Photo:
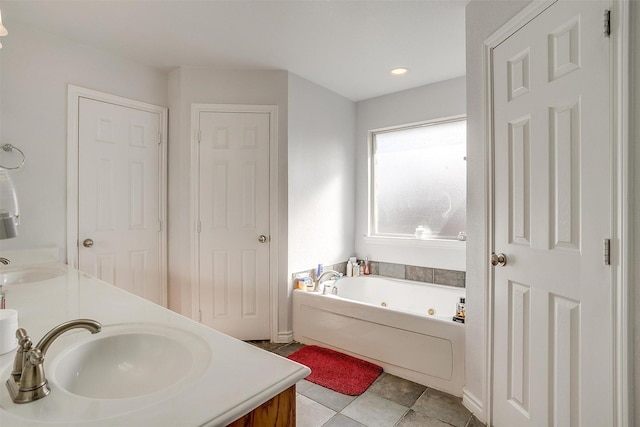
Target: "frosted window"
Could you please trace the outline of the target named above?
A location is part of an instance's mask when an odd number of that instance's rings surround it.
[[[455,120],[373,133],[372,168],[372,221],[371,228],[372,234],[377,236],[414,237],[421,239],[457,239],[459,233],[466,231],[466,120]]]

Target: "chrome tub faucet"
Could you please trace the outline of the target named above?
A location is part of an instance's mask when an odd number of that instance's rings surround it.
[[[51,344],[62,334],[73,329],[83,328],[94,334],[101,331],[102,326],[99,322],[89,319],[77,319],[60,324],[52,329],[33,347],[32,342],[25,329],[20,328],[15,332],[19,344],[14,361],[13,369],[10,378],[5,382],[14,403],[28,403],[47,396],[50,392],[43,365],[46,353]]]
[[[314,288],[314,291],[319,291],[320,289],[321,282],[323,281],[326,276],[331,276],[335,278],[338,278],[342,276],[341,274],[336,271],[332,270],[328,270],[324,272],[316,279],[316,280]],[[327,294],[327,288],[330,288],[330,285],[328,285],[323,288],[322,287],[323,294]]]

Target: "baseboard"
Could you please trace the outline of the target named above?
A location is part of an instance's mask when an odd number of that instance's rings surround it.
[[[274,342],[279,343],[289,343],[293,341],[293,331],[286,331],[284,332],[278,332],[277,337],[276,337]]]
[[[463,392],[462,403],[468,410],[474,414],[477,419],[486,424],[486,417],[484,411],[484,407],[481,401],[474,395],[468,391],[466,387],[463,387]]]

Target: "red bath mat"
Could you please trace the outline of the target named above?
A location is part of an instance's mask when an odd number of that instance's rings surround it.
[[[304,379],[346,395],[356,396],[361,394],[372,384],[382,371],[380,366],[328,349],[312,345],[304,347],[288,356],[288,358],[309,367],[312,373]]]

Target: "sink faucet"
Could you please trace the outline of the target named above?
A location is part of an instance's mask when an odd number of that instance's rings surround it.
[[[19,346],[15,357],[13,370],[10,377],[5,384],[14,403],[27,403],[47,396],[50,392],[43,365],[46,353],[51,344],[61,335],[70,330],[80,328],[86,329],[93,334],[101,331],[102,325],[97,321],[89,319],[76,319],[61,324],[53,328],[40,340],[36,346],[32,348],[32,343],[25,329],[19,328],[16,332],[16,336],[19,342]]]
[[[324,272],[316,279],[314,289],[314,291],[319,291],[321,283],[325,277],[326,276],[341,277],[341,274],[336,271],[332,270],[328,270]],[[323,294],[326,294],[326,288],[327,287],[323,288]]]

